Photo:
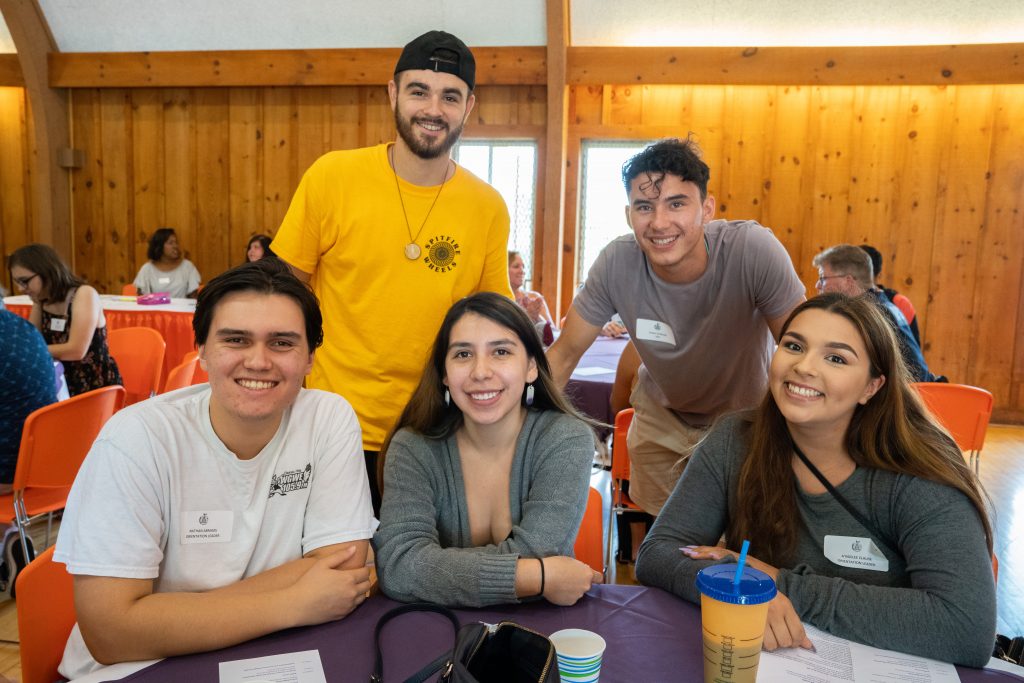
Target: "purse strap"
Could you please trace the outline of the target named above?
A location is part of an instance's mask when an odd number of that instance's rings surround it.
[[[790,437],[792,448],[798,457],[808,469],[828,491],[840,505],[866,529],[870,532],[874,538],[887,550],[894,555],[901,556],[870,521],[843,496],[837,490],[807,457]]]
[[[450,610],[443,606],[426,603],[412,603],[398,606],[390,610],[380,617],[376,625],[374,633],[375,661],[374,673],[370,677],[370,683],[383,683],[383,660],[380,645],[380,635],[384,626],[395,617],[412,612],[433,612],[446,617],[451,623],[456,634],[460,626],[457,616]],[[406,683],[413,682],[418,683],[425,680],[442,667],[452,656],[451,652],[446,652],[408,679]]]

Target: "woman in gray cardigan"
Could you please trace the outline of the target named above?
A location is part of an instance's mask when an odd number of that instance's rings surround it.
[[[841,637],[879,647],[971,666],[984,666],[992,652],[995,630],[995,592],[991,565],[992,535],[979,483],[951,438],[928,414],[911,386],[892,331],[871,301],[836,294],[819,296],[799,306],[785,323],[769,372],[769,392],[758,410],[722,419],[700,444],[639,552],[636,569],[641,583],[658,586],[696,603],[695,574],[702,568],[733,557],[744,539],[751,540],[749,563],[774,577],[779,591],[769,608],[764,648],[811,646],[801,621]]]
[[[586,503],[595,441],[592,431],[553,384],[539,338],[525,313],[513,301],[493,293],[480,293],[456,302],[444,319],[423,376],[381,453],[383,494],[381,522],[373,540],[378,577],[384,593],[396,600],[433,602],[453,606],[483,606],[542,596],[556,605],[572,605],[602,576],[571,556]]]

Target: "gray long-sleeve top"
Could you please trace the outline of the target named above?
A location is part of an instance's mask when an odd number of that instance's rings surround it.
[[[839,566],[824,556],[825,535],[865,538],[873,537],[827,492],[816,496],[803,492],[795,482],[801,523],[793,566],[779,568],[777,588],[790,599],[800,619],[838,636],[866,644],[969,666],[982,666],[989,660],[994,642],[996,607],[992,569],[981,520],[970,500],[959,490],[920,478],[860,467],[836,489],[873,524],[900,555],[892,554],[876,541],[889,563],[888,572]],[[737,480],[747,451],[747,421],[735,415],[723,419],[699,446],[639,552],[636,571],[641,583],[657,586],[693,602],[700,602],[694,581],[699,570],[717,561],[691,560],[678,550],[684,545],[716,545],[727,526],[730,510],[735,510]],[[750,555],[758,557],[758,539],[751,539]]]
[[[381,522],[373,540],[378,577],[384,594],[401,601],[424,601],[454,606],[481,606],[517,602],[514,583],[518,557],[571,556],[587,500],[595,440],[591,429],[578,419],[557,412],[530,410],[518,438],[510,472],[511,534],[501,543],[473,547],[460,460],[455,434],[445,440],[429,439],[406,430],[397,433],[389,446],[385,467]]]

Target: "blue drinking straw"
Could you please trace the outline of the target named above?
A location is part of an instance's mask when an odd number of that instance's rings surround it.
[[[738,559],[738,563],[733,582],[735,586],[739,586],[746,561],[750,543],[749,540],[744,540],[741,547],[741,551]]]

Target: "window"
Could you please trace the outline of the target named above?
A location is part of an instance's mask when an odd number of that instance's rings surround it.
[[[621,172],[624,162],[647,146],[648,141],[584,141],[582,147],[582,177],[581,184],[579,254],[577,280],[583,282],[601,250],[616,237],[630,232],[625,216],[624,208],[628,201],[621,179]]]
[[[532,274],[532,261],[534,242],[537,146],[534,141],[489,140],[472,139],[461,141],[454,150],[454,159],[458,163],[497,189],[504,199],[510,214],[510,233],[508,249],[519,251],[524,260],[528,276]],[[524,286],[530,288],[529,276]]]

